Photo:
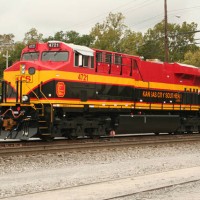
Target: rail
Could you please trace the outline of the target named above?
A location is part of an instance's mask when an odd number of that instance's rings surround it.
[[[123,136],[115,137],[111,137],[101,138],[96,140],[88,139],[80,139],[72,141],[70,140],[53,140],[55,141],[49,143],[47,142],[36,141],[20,142],[15,143],[13,142],[7,143],[9,142],[0,142],[0,155],[15,154],[27,153],[42,152],[52,152],[71,150],[98,148],[124,147],[130,146],[147,145],[152,145],[169,143],[192,142],[200,142],[200,135],[196,134],[193,134],[189,135],[167,135],[153,136],[155,135],[149,136],[133,136],[121,137]]]

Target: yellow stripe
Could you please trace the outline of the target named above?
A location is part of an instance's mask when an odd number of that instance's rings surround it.
[[[90,82],[100,84],[104,83],[105,84],[112,84],[132,86],[140,88],[147,88],[151,89],[152,88],[157,89],[170,90],[169,89],[173,91],[174,90],[184,91],[185,87],[188,91],[190,88],[195,89],[199,89],[200,91],[200,87],[194,86],[181,85],[165,83],[155,82],[149,82],[137,81],[132,78],[127,78],[101,75],[97,74],[86,74],[88,78],[87,77],[88,81],[81,81],[85,83]],[[51,70],[44,70],[42,71],[37,71],[33,76],[33,82],[29,83],[25,83],[26,88],[24,92],[28,92],[31,89],[37,86],[38,86],[41,81],[45,82],[52,79],[62,80],[71,81],[79,81],[80,83],[79,76],[79,75],[83,73],[72,72],[68,72]],[[14,72],[5,72],[5,80],[6,80],[12,84],[10,85],[15,86],[15,77],[20,73],[16,71],[12,71]]]
[[[77,101],[69,100],[42,100],[40,101],[32,101],[32,103],[30,104],[20,104],[20,106],[30,106],[34,107],[35,104],[47,104],[52,103],[54,107],[66,107],[79,108],[83,108],[85,104],[86,105],[89,105],[90,108],[101,108],[124,109],[130,109],[149,110],[186,110],[198,111],[200,108],[200,106],[196,105],[192,105],[178,104],[171,104],[153,103],[149,103],[141,102],[131,103],[111,101],[108,102],[104,101],[99,102],[95,101],[91,101],[83,102],[76,100]],[[2,103],[1,106],[15,106],[16,104],[11,102],[10,103],[8,98],[8,103]]]
[[[180,85],[164,83],[154,82],[149,82],[137,81],[132,78],[125,78],[113,76],[108,76],[96,74],[86,74],[88,81],[81,81],[85,83],[90,82],[100,84],[104,83],[105,84],[111,84],[124,85],[136,87],[141,88],[149,88],[168,90],[172,90],[184,91],[185,87],[188,91],[191,88],[200,90],[200,87],[194,86]],[[45,70],[41,71],[37,71],[33,76],[33,81],[29,83],[23,83],[23,94],[26,94],[39,85],[41,81],[45,82],[53,79],[71,81],[79,81],[80,83],[79,76],[82,73],[72,72],[68,72],[52,70]],[[133,108],[134,104],[131,102],[121,102],[111,101],[107,102],[106,100],[101,102],[102,105],[99,105],[100,103],[96,101],[88,101],[84,103],[79,100],[40,100],[42,101],[35,100],[30,103],[47,103],[60,104],[60,106],[66,105],[67,106],[72,105],[74,108],[76,103],[78,107],[79,106],[83,106],[85,104],[89,104],[94,105],[100,108],[123,108]],[[135,106],[136,109],[155,109],[159,110],[163,109],[168,110],[180,110],[180,105],[174,105],[174,109],[172,105],[158,104],[151,104],[151,106],[147,103],[136,103]],[[15,89],[15,80],[16,76],[20,75],[19,71],[15,71],[11,72],[4,72],[5,80],[11,83],[11,84]],[[181,110],[199,110],[200,106],[181,105]],[[15,105],[14,100],[8,100],[10,102],[10,106]],[[6,103],[5,106],[9,106]],[[1,104],[2,106],[5,104]],[[26,104],[23,105],[26,106]]]

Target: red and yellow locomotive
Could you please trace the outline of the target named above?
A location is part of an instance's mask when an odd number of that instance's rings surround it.
[[[200,69],[193,66],[184,65],[177,63],[164,63],[157,61],[144,61],[140,57],[119,53],[102,50],[94,49],[82,46],[56,41],[50,41],[46,43],[39,43],[26,47],[22,52],[20,61],[15,63],[4,71],[4,76],[1,82],[0,109],[1,107],[0,120],[0,138],[9,138],[28,139],[31,137],[39,137],[45,139],[61,136],[71,138],[81,136],[87,136],[92,137],[120,133],[124,134],[131,133],[160,133],[164,132],[171,133],[181,133],[200,132]]]

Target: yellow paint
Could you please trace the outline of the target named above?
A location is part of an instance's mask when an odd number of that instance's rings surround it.
[[[127,78],[109,76],[93,74],[86,74],[87,80],[80,80],[80,73],[74,72],[69,72],[53,70],[44,70],[42,71],[38,71],[33,75],[31,76],[31,80],[32,81],[28,82],[23,79],[23,90],[22,94],[26,94],[33,90],[34,88],[38,87],[41,81],[44,83],[50,80],[70,81],[87,82],[93,83],[100,84],[104,83],[105,84],[130,86],[138,88],[142,88],[160,90],[183,91],[185,88],[189,90],[191,88],[200,90],[200,87],[195,86],[180,85],[164,83],[153,82],[149,82],[137,81],[132,78],[125,77]],[[81,102],[80,100],[38,100],[36,99],[31,101],[32,104],[37,103],[46,103],[59,104],[60,107],[83,107],[84,104],[94,105],[95,107],[102,108],[125,108],[129,109],[133,108],[140,109],[148,109],[157,110],[161,109],[168,110],[180,110],[180,105],[176,104],[172,105],[158,104],[152,104],[140,102],[134,104],[131,102],[102,101],[100,106],[100,102],[94,101]],[[16,77],[22,76],[19,71],[4,72],[4,80],[8,81],[15,90],[16,88]],[[200,106],[195,106],[181,105],[181,110],[199,110]],[[7,99],[11,106],[14,101],[16,99]],[[28,72],[26,70],[25,75],[28,75]],[[1,104],[2,106],[5,104]]]

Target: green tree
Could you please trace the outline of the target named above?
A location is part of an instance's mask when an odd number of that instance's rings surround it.
[[[134,55],[138,55],[138,52],[139,48],[143,43],[143,37],[142,33],[138,32],[130,31],[132,30],[129,29],[125,30],[123,37],[120,42],[120,49],[121,47],[120,51],[128,54]]]
[[[91,35],[83,34],[85,35],[81,35],[79,38],[77,42],[78,45],[84,45],[90,47],[93,43],[94,39]]]
[[[12,45],[14,42],[14,35],[12,34],[2,34],[4,35],[0,35],[0,49],[5,48]]]
[[[93,39],[91,35],[86,35],[88,34],[81,35],[77,32],[72,30],[73,31],[67,31],[65,36],[65,40],[67,43],[71,43],[75,44],[80,45],[90,46],[92,44],[93,40]]]
[[[24,49],[26,45],[22,42],[16,42],[14,45],[14,47],[12,51],[10,53],[10,57],[11,55],[10,60],[10,64],[11,64],[19,60],[20,60],[22,50]]]
[[[120,52],[121,50],[121,38],[123,38],[124,32],[126,28],[125,24],[124,23],[124,17],[121,12],[116,14],[110,13],[108,17],[106,19],[102,24],[98,23],[92,28],[90,34],[93,39],[94,37],[94,41],[92,46],[95,48],[104,49],[112,51],[116,51]]]
[[[47,38],[43,39],[44,43],[45,42],[52,40],[62,41],[68,43],[73,43],[73,44],[89,46],[92,44],[93,40],[93,38],[89,35],[81,35],[77,32],[72,30],[70,31],[66,31],[65,33],[62,31],[56,32],[54,36],[50,36]]]
[[[3,75],[3,71],[6,67],[6,62],[5,57],[4,59],[2,52],[0,55],[0,81],[2,79]]]
[[[25,45],[23,42],[19,42],[12,44],[12,47],[5,49],[2,50],[0,54],[0,76],[2,79],[3,72],[6,67],[6,57],[5,59],[4,54],[5,56],[8,50],[9,59],[8,57],[8,66],[11,66],[12,64],[20,59],[22,49],[26,46]]]
[[[38,33],[37,29],[33,28],[31,28],[26,34],[25,32],[25,36],[23,41],[26,45],[35,43],[43,41],[42,40],[43,35],[42,33]]]
[[[182,62],[184,59],[184,54],[189,50],[193,52],[197,49],[197,47],[194,43],[194,33],[197,29],[197,24],[193,22],[189,24],[183,21],[182,25],[171,23],[168,24],[168,29],[169,51],[169,60],[173,62],[176,61]],[[139,53],[145,57],[143,58],[157,58],[163,61],[164,61],[164,21],[161,22],[155,25],[153,29],[148,29],[148,30],[144,35],[144,43],[139,49]]]
[[[14,35],[12,34],[2,34],[4,35],[0,35],[0,78],[2,78],[3,71],[6,67],[6,60],[5,56],[7,53],[7,51],[10,56],[10,52],[13,50],[14,46]],[[11,62],[11,58],[9,58],[9,66]]]
[[[63,41],[65,37],[65,33],[62,31],[58,31],[60,32],[56,32],[54,36],[54,40],[61,41]]]
[[[198,50],[194,52],[190,51],[187,52],[184,56],[184,62],[182,63],[193,65],[199,67],[200,67],[200,49],[198,49]]]
[[[68,43],[78,44],[77,43],[80,37],[80,34],[78,32],[71,30],[72,31],[67,31],[65,35],[65,41]]]

